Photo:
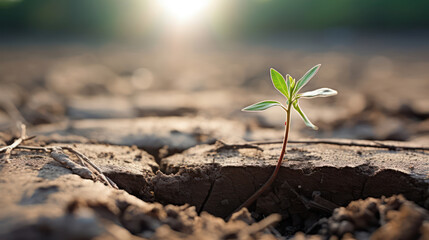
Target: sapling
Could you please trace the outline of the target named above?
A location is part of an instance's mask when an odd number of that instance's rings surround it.
[[[286,97],[285,105],[277,101],[269,100],[262,101],[249,106],[242,109],[242,111],[250,111],[248,112],[262,111],[275,106],[279,106],[286,112],[285,133],[281,152],[275,170],[265,184],[241,205],[237,210],[238,210],[244,207],[249,207],[261,194],[267,190],[274,181],[279,171],[285,154],[288,141],[292,107],[296,110],[304,121],[305,125],[315,130],[318,129],[307,117],[301,109],[298,102],[302,98],[307,98],[326,97],[336,95],[338,91],[328,88],[322,88],[308,92],[300,93],[299,92],[311,79],[318,71],[321,65],[319,64],[309,70],[302,78],[297,81],[288,74],[286,75],[286,79],[278,72],[272,68],[270,69],[271,79],[274,86],[278,91]]]

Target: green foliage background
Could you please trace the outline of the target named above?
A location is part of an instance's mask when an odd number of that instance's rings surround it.
[[[328,1],[312,0],[217,0],[214,8],[206,18],[206,28],[221,35],[242,37],[278,33],[292,30],[307,31],[340,28],[363,30],[379,30],[427,29],[429,25],[429,1],[421,0],[408,1],[398,0],[332,0]],[[106,0],[0,0],[0,30],[5,33],[54,33],[87,35],[98,37],[111,37],[146,36],[155,34],[165,24],[149,7],[151,0],[130,0],[124,1]]]

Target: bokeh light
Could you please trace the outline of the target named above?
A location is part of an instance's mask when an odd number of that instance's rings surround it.
[[[198,16],[203,15],[208,9],[213,0],[159,0],[158,3],[159,4],[173,23],[179,24],[183,24],[188,23],[193,20],[198,22]]]

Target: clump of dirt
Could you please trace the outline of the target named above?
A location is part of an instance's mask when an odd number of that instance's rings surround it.
[[[249,212],[245,209],[236,214],[228,223],[205,212],[198,217],[194,207],[187,205],[179,206],[155,204],[146,205],[134,204],[124,199],[116,199],[116,203],[111,201],[87,200],[76,197],[67,207],[64,215],[57,217],[41,217],[36,222],[15,229],[6,234],[0,234],[3,239],[65,239],[93,239],[97,238],[104,239],[220,239],[276,239],[271,233],[262,231],[269,226],[280,219],[275,214],[266,221],[258,223],[253,222]]]
[[[408,201],[401,195],[396,195],[389,198],[382,197],[378,199],[374,198],[368,198],[364,200],[353,201],[346,207],[337,208],[329,219],[322,219],[310,229],[306,232],[311,233],[316,233],[321,236],[328,237],[336,236],[340,239],[425,239],[429,239],[429,212],[422,208],[412,202]]]

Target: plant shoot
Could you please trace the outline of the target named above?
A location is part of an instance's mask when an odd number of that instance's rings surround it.
[[[262,111],[275,106],[281,107],[286,112],[285,133],[283,143],[279,159],[275,169],[273,173],[264,185],[240,206],[236,211],[237,211],[244,207],[249,207],[261,194],[267,190],[274,181],[278,173],[282,163],[286,150],[289,134],[292,107],[296,110],[303,120],[305,125],[315,130],[319,129],[307,117],[299,105],[299,99],[322,97],[329,97],[337,94],[337,91],[329,88],[322,88],[302,93],[298,93],[315,75],[318,71],[321,65],[319,64],[312,68],[301,78],[297,81],[288,74],[284,78],[279,72],[272,68],[270,69],[271,79],[274,86],[285,98],[284,105],[278,101],[270,100],[265,100],[243,108],[242,111],[248,111],[252,112],[257,111]]]

